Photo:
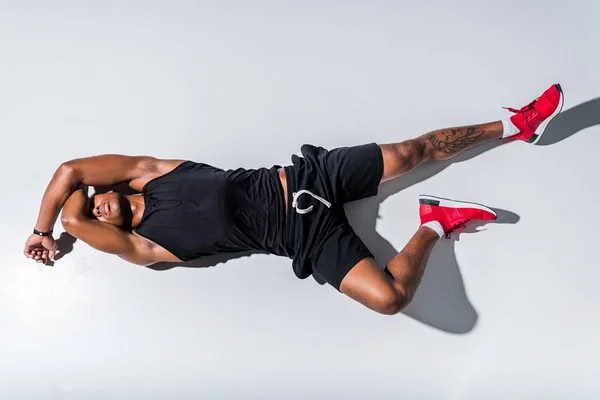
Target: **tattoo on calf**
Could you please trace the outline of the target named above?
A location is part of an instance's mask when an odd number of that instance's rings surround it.
[[[469,127],[465,128],[454,128],[433,132],[428,135],[428,139],[434,148],[438,151],[451,154],[459,152],[473,145],[485,132],[485,130],[477,129],[474,127]]]

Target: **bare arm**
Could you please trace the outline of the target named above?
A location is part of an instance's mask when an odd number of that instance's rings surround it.
[[[98,156],[76,159],[63,163],[56,171],[44,194],[35,226],[36,230],[43,232],[52,231],[60,212],[70,195],[82,184],[96,186],[109,186],[127,182],[135,190],[140,190],[148,177],[157,174],[162,168],[168,168],[173,161],[160,160],[145,156],[102,155]],[[24,253],[26,257],[45,263],[54,256],[56,244],[52,236],[43,238],[32,234],[26,242]]]
[[[154,172],[157,167],[158,159],[144,156],[135,157],[119,155],[102,155],[99,156],[77,159],[63,163],[56,171],[44,194],[35,227],[38,231],[45,232],[52,230],[63,206],[69,197],[81,184],[93,186],[109,186],[121,183],[128,183],[137,190],[141,189],[140,181],[146,176]]]

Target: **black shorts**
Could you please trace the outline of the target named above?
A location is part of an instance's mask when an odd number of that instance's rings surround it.
[[[376,195],[383,173],[383,156],[380,148],[376,143],[366,145],[333,149],[329,151],[323,148],[305,144],[301,149],[303,157],[292,156],[292,166],[285,167],[288,193],[288,212],[285,237],[288,249],[292,250],[293,268],[297,277],[303,279],[315,272],[339,291],[341,282],[348,272],[360,261],[373,255],[357,235],[349,224],[343,207],[345,203]]]

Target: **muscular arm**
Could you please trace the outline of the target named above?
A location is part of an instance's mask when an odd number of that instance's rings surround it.
[[[63,163],[56,171],[44,194],[35,228],[40,231],[45,232],[52,230],[63,206],[71,194],[82,184],[96,186],[109,186],[121,183],[128,183],[135,189],[140,190],[143,185],[142,181],[144,177],[154,172],[157,167],[158,160],[154,158],[145,156],[134,157],[119,155],[103,155],[99,156],[77,159]]]
[[[70,195],[82,184],[97,186],[110,186],[122,183],[127,183],[133,188],[139,191],[150,178],[161,174],[162,171],[173,167],[182,161],[174,160],[160,160],[150,157],[142,156],[134,157],[119,155],[102,155],[93,157],[76,159],[63,163],[56,171],[44,194],[35,227],[38,231],[47,232],[52,230],[60,212]],[[46,263],[53,258],[57,246],[52,236],[42,237],[31,235],[25,243],[24,253],[26,257],[41,263]]]

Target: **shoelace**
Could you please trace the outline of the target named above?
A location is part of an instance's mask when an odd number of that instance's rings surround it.
[[[322,203],[328,208],[330,208],[332,204],[326,200],[319,196],[318,196],[308,190],[304,189],[297,192],[294,192],[293,195],[292,207],[295,208],[297,213],[302,214],[306,214],[310,212],[314,208],[313,205],[305,209],[298,208],[298,198],[303,194],[308,194]]]
[[[537,115],[537,112],[534,107],[535,103],[540,99],[538,98],[523,107],[519,109],[517,109],[509,107],[502,107],[505,109],[513,113],[522,113],[524,116],[526,121],[528,121],[536,115]]]

